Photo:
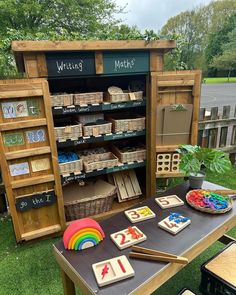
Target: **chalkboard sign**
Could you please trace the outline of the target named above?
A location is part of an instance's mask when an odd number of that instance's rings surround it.
[[[108,74],[129,73],[133,73],[148,72],[150,68],[149,57],[149,52],[141,51],[124,51],[120,52],[115,51],[113,52],[104,52],[103,54],[103,58],[104,74]]]
[[[90,75],[94,75],[95,73],[95,57],[94,53],[88,52],[66,52],[62,53],[47,53],[46,56],[47,65],[48,73],[48,77],[56,77],[73,76]]]
[[[16,200],[16,207],[17,211],[22,212],[28,211],[29,210],[33,208],[40,208],[42,207],[51,205],[55,203],[56,202],[56,198],[54,190],[49,192],[45,192],[41,194],[37,194],[30,196],[22,198]]]

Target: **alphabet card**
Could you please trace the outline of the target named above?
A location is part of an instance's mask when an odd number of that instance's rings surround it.
[[[131,277],[132,277],[136,274],[135,273],[129,261],[125,255],[117,257],[97,263],[93,264],[92,266],[97,282],[100,287]]]
[[[178,213],[171,213],[168,217],[158,223],[158,226],[167,231],[173,234],[176,234],[182,230],[191,223],[191,220],[188,218],[183,216]]]
[[[156,203],[163,209],[175,207],[179,206],[184,205],[184,202],[176,195],[168,195],[170,196],[158,197],[160,198],[155,198]]]
[[[127,210],[124,212],[128,219],[133,223],[134,223],[142,221],[156,217],[155,213],[147,206],[142,206],[144,207],[134,208],[136,209]]]
[[[130,225],[128,228],[112,234],[110,236],[113,241],[120,250],[122,250],[131,246],[137,244],[146,240],[147,238],[145,234],[135,226],[131,227]]]

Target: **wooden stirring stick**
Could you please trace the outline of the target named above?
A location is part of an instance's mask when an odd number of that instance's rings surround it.
[[[157,261],[165,262],[169,262],[183,264],[188,264],[188,259],[183,257],[178,256],[168,253],[154,250],[137,246],[132,246],[132,250],[138,252],[131,252],[129,253],[129,257],[133,258],[137,258],[141,259]]]

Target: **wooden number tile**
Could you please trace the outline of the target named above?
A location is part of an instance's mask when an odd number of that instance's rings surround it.
[[[114,258],[108,260],[93,264],[92,266],[97,282],[100,287],[131,277],[132,277],[136,274],[135,273],[129,261],[125,255]]]
[[[122,250],[131,246],[137,244],[146,240],[147,238],[145,234],[135,226],[131,227],[130,225],[128,228],[112,234],[110,236],[113,241],[120,250]]]
[[[155,213],[147,206],[143,206],[145,207],[134,208],[136,209],[127,210],[124,212],[128,219],[133,223],[134,223],[142,221],[156,217]]]
[[[158,223],[158,226],[167,231],[173,234],[176,234],[182,230],[191,223],[191,220],[189,218],[187,221],[183,222],[179,222],[179,223],[175,221],[171,220],[170,222],[169,217],[171,216],[168,216],[168,217]],[[180,216],[180,218],[184,218],[186,217]]]
[[[181,295],[196,295],[194,293],[189,290],[185,290],[182,294],[181,292]]]
[[[163,209],[175,207],[179,206],[184,205],[184,202],[176,195],[168,195],[170,196],[158,197],[160,198],[155,198],[156,203]]]

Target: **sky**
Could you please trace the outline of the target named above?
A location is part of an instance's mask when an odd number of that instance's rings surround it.
[[[127,3],[126,14],[122,15],[123,22],[131,26],[136,25],[139,29],[143,30],[148,29],[152,29],[156,31],[160,30],[162,26],[166,23],[169,18],[174,16],[178,14],[183,11],[190,10],[199,6],[200,5],[205,5],[209,4],[212,0],[117,0],[115,1],[118,5],[123,6]]]

